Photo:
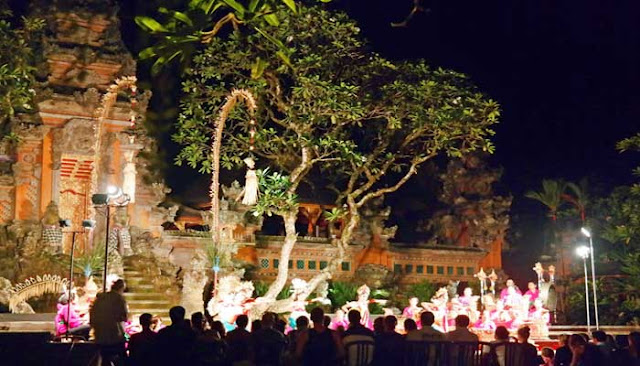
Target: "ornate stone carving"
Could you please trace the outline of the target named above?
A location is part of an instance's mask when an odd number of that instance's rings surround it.
[[[75,101],[81,106],[82,106],[85,111],[93,111],[98,107],[100,100],[101,95],[96,88],[89,88],[83,93],[79,91],[74,92],[73,96]]]
[[[94,154],[95,121],[91,120],[74,118],[68,121],[62,129],[55,131],[54,136],[55,141],[54,145],[54,161],[59,159],[62,153],[88,156]]]
[[[454,245],[468,247],[477,247],[489,250],[494,241],[503,239],[509,224],[509,211],[511,203],[511,197],[494,196],[492,186],[501,176],[501,171],[487,168],[481,157],[477,156],[471,156],[464,160],[453,160],[448,164],[446,173],[440,176],[443,183],[443,190],[440,200],[447,205],[447,209],[437,212],[431,220],[423,225],[434,234],[436,243],[443,245]]]

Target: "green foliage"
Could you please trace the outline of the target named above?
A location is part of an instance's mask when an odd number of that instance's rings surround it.
[[[640,152],[640,133],[637,134],[631,137],[622,140],[617,143],[616,148],[621,152],[631,151]],[[640,196],[640,183],[636,183],[631,188],[633,193]],[[640,177],[640,167],[636,167],[633,171],[633,175]]]
[[[529,191],[525,193],[525,197],[533,199],[538,201],[547,207],[549,215],[554,222],[557,218],[558,211],[563,203],[562,195],[565,193],[566,185],[565,181],[546,179],[542,181],[542,191],[538,192],[534,191]]]
[[[333,307],[337,309],[341,307],[345,304],[350,301],[354,301],[357,296],[357,289],[359,286],[353,283],[347,282],[334,281],[330,283],[330,285],[328,297],[331,301]]]
[[[339,208],[333,208],[329,211],[324,211],[323,214],[326,219],[330,222],[335,222],[345,217],[347,212],[343,209]]]
[[[291,295],[291,286],[289,285],[285,285],[281,291],[276,297],[277,300],[281,300],[289,298]]]
[[[82,272],[85,277],[88,278],[93,274],[102,271],[104,267],[104,245],[95,245],[92,249],[87,251],[78,257],[74,258],[74,267]]]
[[[437,290],[437,286],[428,280],[424,280],[419,282],[397,290],[393,297],[394,305],[401,309],[408,305],[409,299],[413,297],[417,297],[420,302],[429,301],[433,296]]]
[[[254,298],[260,297],[264,296],[267,292],[270,286],[268,283],[261,281],[254,281],[254,292],[253,294]],[[283,289],[276,298],[277,300],[281,300],[289,298],[291,294],[291,288],[287,284]]]
[[[253,297],[256,298],[264,296],[267,292],[269,287],[269,284],[265,282],[261,281],[253,281],[254,288]]]
[[[284,45],[283,40],[272,36],[272,28],[280,25],[279,17],[275,10],[276,8],[285,9],[292,14],[297,14],[297,6],[295,0],[252,0],[248,1],[234,0],[191,0],[182,11],[173,10],[162,7],[158,8],[161,21],[148,16],[138,16],[134,19],[139,27],[150,34],[159,36],[158,42],[140,52],[140,59],[155,59],[152,69],[153,74],[158,73],[161,69],[175,60],[179,61],[183,71],[189,65],[195,53],[201,48],[203,43],[216,42],[218,35],[227,33],[225,28],[230,26],[237,31],[241,28],[246,32],[258,35],[277,47],[274,55],[280,58],[284,63],[289,63],[289,55],[292,50]]]
[[[184,97],[181,103],[181,112],[174,140],[184,146],[176,161],[208,173],[211,169],[210,148],[213,121],[230,90],[235,87],[250,90],[258,99],[258,117],[254,154],[270,167],[290,174],[304,164],[291,189],[314,167],[318,167],[339,194],[338,201],[346,201],[347,196],[357,199],[360,206],[370,198],[394,191],[416,172],[419,165],[441,153],[457,157],[476,150],[494,151],[490,139],[499,114],[498,105],[477,92],[464,75],[446,70],[429,68],[426,63],[394,63],[368,51],[360,37],[357,25],[344,14],[299,6],[296,16],[283,7],[274,8],[280,22],[271,34],[275,39],[286,40],[285,46],[294,50],[288,62],[274,56],[280,48],[259,34],[235,32],[225,39],[213,42],[194,59],[194,65],[183,84]],[[239,167],[248,150],[248,117],[244,110],[233,110],[225,126],[222,162],[225,167]]]
[[[274,213],[293,212],[297,207],[297,196],[289,191],[291,184],[289,177],[277,172],[270,172],[266,169],[257,172],[259,184],[260,195],[256,204],[253,209],[253,216],[260,216],[265,215],[270,216]]]
[[[7,121],[17,113],[26,112],[33,112],[35,107],[33,100],[35,93],[34,87],[35,83],[35,63],[32,48],[33,39],[44,26],[44,21],[40,19],[22,18],[22,24],[19,28],[10,22],[12,14],[3,2],[0,6],[0,47],[3,51],[0,55],[0,96],[0,121],[3,125],[2,135],[5,136],[10,133],[10,129],[6,128]]]
[[[594,210],[597,227],[596,233],[603,239],[613,244],[624,244],[625,248],[617,248],[627,250],[640,250],[640,196],[634,193],[632,187],[618,187],[607,197],[599,199],[594,202]]]

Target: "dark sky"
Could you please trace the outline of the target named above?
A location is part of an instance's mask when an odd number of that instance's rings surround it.
[[[616,153],[615,142],[640,130],[640,2],[580,0],[558,1],[523,0],[463,1],[458,0],[424,1],[424,6],[430,10],[415,17],[407,28],[389,28],[389,22],[401,20],[411,7],[412,1],[363,0],[346,2],[349,13],[361,22],[364,33],[376,50],[391,58],[424,58],[435,65],[454,69],[468,74],[482,90],[501,103],[503,113],[495,140],[497,148],[494,163],[505,168],[504,184],[516,197],[527,189],[535,188],[541,179],[547,177],[563,177],[572,181],[588,175],[608,187],[629,182],[635,155]]]

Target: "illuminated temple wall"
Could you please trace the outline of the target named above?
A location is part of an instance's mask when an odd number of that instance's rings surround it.
[[[130,174],[137,174],[130,166],[139,166],[136,156],[145,143],[139,133],[134,137],[131,121],[132,105],[128,99],[117,100],[104,122],[100,154],[101,167],[95,167],[96,154],[95,147],[96,110],[100,105],[100,99],[109,85],[121,76],[135,76],[135,62],[122,43],[114,1],[106,0],[96,6],[90,1],[66,1],[63,9],[56,0],[45,8],[34,5],[33,15],[45,19],[48,26],[42,51],[48,70],[45,82],[37,91],[38,118],[24,118],[19,125],[17,133],[21,139],[12,155],[12,169],[0,176],[0,223],[39,222],[51,201],[57,204],[60,218],[72,220],[73,229],[80,229],[82,220],[92,218],[101,221],[92,213],[91,194],[105,191],[108,184],[122,186],[124,178],[123,173],[128,166]],[[164,196],[164,188],[140,184],[128,209],[131,215],[131,224],[154,230],[154,236],[160,236],[161,217],[152,209]],[[141,122],[150,94],[145,92],[139,96],[135,113]],[[98,169],[97,187],[91,187],[92,169]],[[139,173],[133,180],[142,183]]]

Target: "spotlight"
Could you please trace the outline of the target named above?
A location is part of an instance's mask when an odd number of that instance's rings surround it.
[[[591,234],[589,230],[587,228],[583,227],[581,229],[582,234],[589,238],[591,238]]]
[[[92,203],[95,205],[104,205],[108,203],[109,197],[107,194],[93,194],[91,200],[92,198]]]
[[[576,252],[578,256],[584,259],[586,259],[589,255],[590,251],[589,247],[585,246],[580,246],[576,248]]]
[[[93,220],[83,220],[82,223],[82,227],[85,228],[90,229],[95,227],[96,222]]]

